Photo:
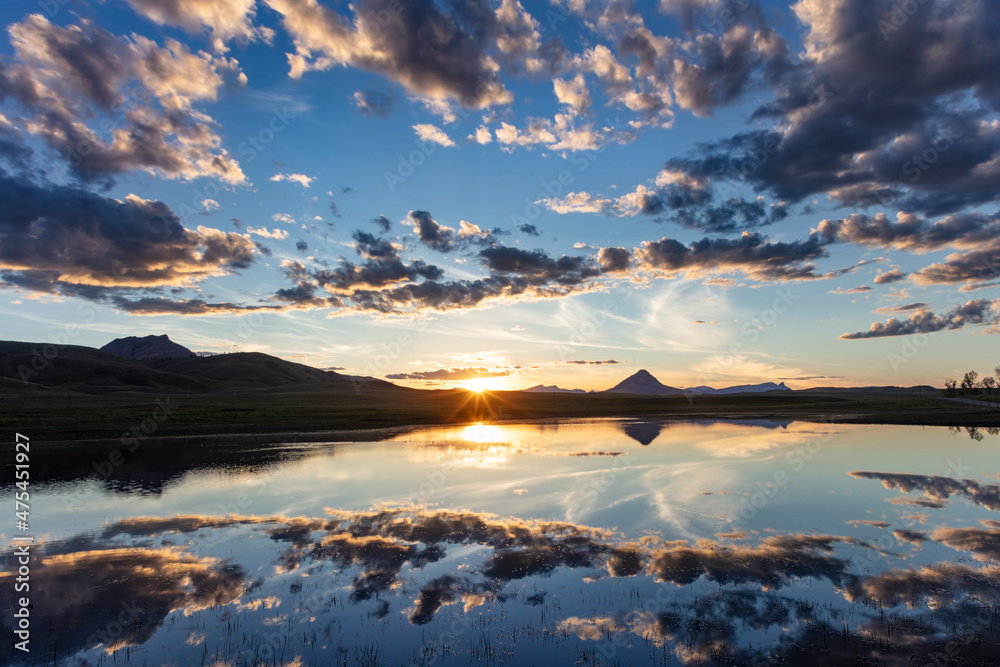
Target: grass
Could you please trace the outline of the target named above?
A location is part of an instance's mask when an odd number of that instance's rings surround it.
[[[366,387],[359,393],[347,388],[311,387],[308,391],[280,390],[251,390],[240,392],[142,394],[123,392],[92,396],[56,390],[5,391],[0,397],[5,406],[0,422],[4,429],[29,434],[33,441],[88,441],[139,437],[144,440],[186,436],[266,436],[276,434],[313,434],[390,427],[563,418],[627,417],[677,419],[745,419],[800,420],[817,422],[1000,427],[1000,410],[941,400],[938,395],[922,396],[914,391],[843,390],[788,392],[748,395],[650,397],[600,394],[585,395],[512,392],[425,391]],[[163,403],[171,407],[169,416],[157,408]]]

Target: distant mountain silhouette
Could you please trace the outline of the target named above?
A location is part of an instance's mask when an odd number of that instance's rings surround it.
[[[687,388],[683,391],[690,393],[709,394],[756,393],[770,391],[792,391],[783,382],[776,384],[772,382],[766,382],[757,384],[739,385],[716,389],[709,386],[702,386]]]
[[[647,371],[643,368],[614,387],[605,391],[605,393],[618,393],[651,396],[663,396],[684,394],[683,390],[665,385],[661,383]]]
[[[415,391],[380,379],[354,377],[314,368],[260,353],[237,353],[217,355],[209,357],[165,358],[137,361],[89,347],[67,345],[58,347],[58,354],[48,359],[40,355],[44,344],[0,341],[0,380],[16,381],[20,387],[55,388],[90,394],[100,394],[117,391],[206,393],[215,391],[256,390],[267,388],[318,388],[351,391],[387,390],[405,392]]]
[[[582,394],[589,393],[585,390],[579,389],[564,389],[554,385],[550,386],[539,384],[523,390],[524,392],[541,393],[559,393]]]
[[[100,348],[100,350],[124,358],[139,361],[196,357],[195,353],[189,349],[170,340],[167,335],[151,335],[143,337],[131,336],[114,340]]]

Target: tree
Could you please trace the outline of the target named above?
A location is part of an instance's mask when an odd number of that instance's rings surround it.
[[[962,393],[965,394],[973,394],[976,387],[978,377],[978,373],[974,371],[970,371],[965,374],[961,385]]]
[[[957,395],[956,384],[957,386],[957,381],[948,377],[945,382],[945,392],[944,392],[946,396],[953,397]]]
[[[982,379],[981,384],[985,390],[988,396],[992,396],[995,387],[997,383],[995,378],[991,376],[987,376]]]
[[[998,365],[994,370],[995,375],[999,385],[1000,383],[1000,365]]]

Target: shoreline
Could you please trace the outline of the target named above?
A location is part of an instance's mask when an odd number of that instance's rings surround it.
[[[858,412],[854,413],[817,412],[812,414],[715,412],[677,414],[668,412],[662,413],[597,415],[590,417],[576,415],[427,422],[311,430],[293,430],[225,432],[211,430],[197,434],[176,434],[142,439],[142,446],[166,449],[192,447],[211,447],[268,445],[275,446],[378,442],[406,433],[437,428],[454,428],[478,425],[513,425],[610,420],[681,422],[772,422],[785,423],[800,422],[831,425],[859,425],[914,426],[949,428],[1000,428],[1000,409],[994,408],[990,420],[969,419],[967,414],[956,414],[954,419],[941,419],[942,415],[934,415],[934,419],[916,420],[897,415]],[[39,446],[64,449],[87,448],[111,448],[121,446],[123,438],[36,439],[32,441]]]

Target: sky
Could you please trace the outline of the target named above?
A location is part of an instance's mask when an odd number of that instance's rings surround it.
[[[552,0],[545,2],[506,0],[40,0],[3,4],[0,52],[0,312],[4,339],[98,347],[119,336],[161,334],[198,352],[260,351],[304,364],[426,388],[518,389],[538,384],[602,390],[644,367],[672,387],[784,381],[788,387],[935,384],[999,364],[1000,276],[1000,6],[989,0],[801,0],[792,4],[743,0]]]

